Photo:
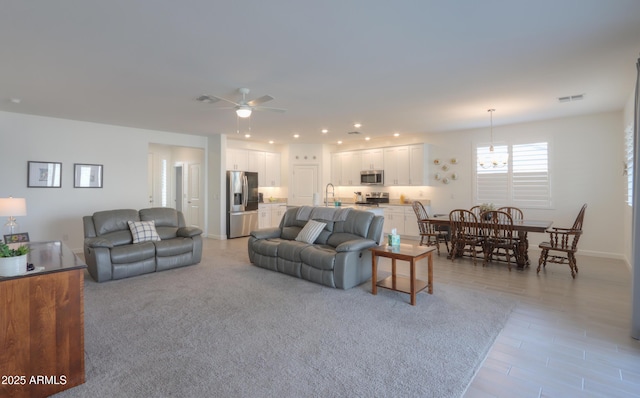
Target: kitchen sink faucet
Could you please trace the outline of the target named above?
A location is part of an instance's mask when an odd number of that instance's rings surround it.
[[[328,207],[328,201],[329,187],[331,187],[331,193],[332,197],[334,200],[335,202],[335,188],[333,184],[332,183],[328,183],[325,190],[325,206]]]

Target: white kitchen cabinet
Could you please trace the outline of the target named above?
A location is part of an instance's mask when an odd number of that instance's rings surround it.
[[[376,148],[374,149],[364,150],[360,151],[361,155],[361,170],[384,170],[384,157],[382,148]]]
[[[248,150],[240,149],[227,149],[226,154],[226,158],[227,170],[249,171],[249,155]]]
[[[267,228],[271,227],[272,223],[271,210],[271,205],[267,204],[260,203],[258,207],[258,228],[260,229]]]
[[[415,238],[419,236],[419,229],[417,223],[417,218],[413,209],[412,206],[406,205],[404,206],[384,205],[384,213],[385,219],[383,227],[383,232],[388,235],[395,228],[398,234],[403,236]]]
[[[429,156],[428,146],[424,144],[409,145],[409,153],[410,165],[409,170],[410,174],[409,185],[418,186],[429,185],[428,169],[428,162]]]
[[[351,151],[349,152],[344,152],[334,153],[332,156],[332,183],[337,186],[349,186],[360,185],[361,158],[362,159],[361,151]]]
[[[389,147],[384,149],[385,181],[385,186],[419,186],[428,185],[428,175],[427,170],[428,152],[426,144],[416,144],[407,146]]]
[[[398,146],[396,147],[389,147],[384,149],[384,186],[400,186],[409,185],[410,176],[409,171],[410,162],[409,157],[409,146]]]
[[[287,209],[287,205],[285,204],[273,204],[271,208],[271,227],[278,227],[280,223],[283,216]]]
[[[278,153],[264,152],[264,162],[265,166],[264,177],[264,184],[261,186],[270,187],[279,187],[281,184],[280,176],[281,174],[281,155]],[[259,177],[260,180],[260,174]]]
[[[258,173],[259,182],[259,186],[264,186],[265,172],[265,159],[266,153],[258,151],[249,151],[248,154],[248,171],[254,172]]]
[[[404,210],[402,206],[384,206],[384,217],[383,232],[388,235],[394,229],[396,229],[397,233],[401,235],[404,233]]]

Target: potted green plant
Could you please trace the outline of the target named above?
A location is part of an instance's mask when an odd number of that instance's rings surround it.
[[[26,245],[21,245],[17,247],[12,247],[4,243],[0,243],[0,276],[12,276],[19,275],[26,272],[27,266],[27,255],[29,252],[29,247]]]

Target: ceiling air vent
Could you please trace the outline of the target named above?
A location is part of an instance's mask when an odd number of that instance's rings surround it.
[[[360,132],[356,131],[350,131],[352,132],[348,132],[347,134],[352,135],[357,135],[361,134]]]
[[[575,95],[560,97],[558,98],[558,102],[563,103],[576,101],[583,100],[584,98],[584,94],[577,94],[579,95]]]

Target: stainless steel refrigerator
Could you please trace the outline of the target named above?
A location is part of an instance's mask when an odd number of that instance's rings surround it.
[[[258,225],[258,173],[254,172],[232,171],[227,171],[227,238],[233,238],[240,237],[249,235],[251,231],[257,229]]]

